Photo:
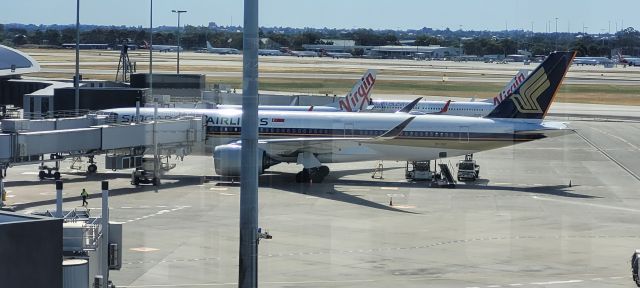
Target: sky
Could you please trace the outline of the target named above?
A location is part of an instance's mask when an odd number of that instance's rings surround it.
[[[261,0],[260,5],[259,26],[277,26],[301,28],[307,27],[324,28],[418,29],[424,27],[440,29],[487,30],[523,29],[544,32],[551,27],[549,32],[556,32],[556,17],[559,32],[579,32],[584,30],[589,33],[615,32],[617,27],[633,27],[640,31],[640,17],[636,16],[640,8],[640,0],[597,1],[593,0],[460,0],[454,1],[408,0],[383,1],[378,0]],[[175,26],[177,18],[172,9],[189,11],[181,16],[181,24],[206,25],[210,22],[215,22],[219,25],[242,25],[244,0],[154,0],[153,17],[154,26]],[[47,24],[68,24],[75,23],[76,0],[4,0],[12,4],[4,4],[0,12],[0,23]],[[81,24],[149,26],[149,0],[81,0]]]

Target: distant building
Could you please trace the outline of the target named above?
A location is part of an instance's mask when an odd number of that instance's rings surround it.
[[[90,49],[97,50],[106,50],[110,48],[109,44],[85,44],[81,43],[80,45],[79,43],[79,49],[84,50],[92,50]],[[65,43],[61,45],[63,46],[61,47],[68,49],[75,49],[76,45],[75,43]]]
[[[431,45],[429,46],[380,46],[372,47],[368,52],[367,56],[374,58],[410,59],[417,58],[423,59],[424,58],[445,58],[454,57],[462,55],[462,49],[453,47],[444,47],[437,45]]]
[[[326,43],[332,43],[330,44],[304,44],[302,45],[305,50],[320,52],[320,51],[331,52],[338,52],[351,53],[355,48],[360,48],[365,50],[371,48],[371,46],[363,46],[355,45],[355,40],[331,39],[322,39],[320,40]]]

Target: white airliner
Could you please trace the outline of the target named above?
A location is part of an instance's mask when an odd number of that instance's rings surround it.
[[[354,56],[350,53],[338,52],[325,52],[326,56],[331,57],[335,59],[344,58],[351,58]]]
[[[620,53],[618,53],[618,61],[621,63],[628,64],[626,65],[633,66],[640,66],[640,58],[635,57],[631,57],[625,56]]]
[[[301,164],[304,168],[295,176],[298,182],[321,182],[329,173],[329,168],[324,163],[350,162],[376,160],[420,161],[464,155],[571,133],[563,123],[542,121],[548,110],[575,54],[574,52],[554,52],[520,85],[512,95],[500,102],[490,114],[483,118],[455,116],[425,115],[411,115],[400,113],[372,113],[320,112],[314,113],[290,111],[258,111],[260,138],[257,170],[263,174],[268,167],[284,162]],[[214,162],[216,174],[223,176],[240,176],[241,146],[240,138],[242,114],[241,110],[157,108],[160,119],[173,119],[186,115],[201,115],[207,119],[207,133],[214,148]],[[128,122],[135,118],[135,107],[105,110],[120,122]],[[153,108],[143,108],[139,110],[141,117],[148,119],[153,117]]]
[[[496,97],[482,101],[437,101],[431,100],[418,102],[412,111],[412,114],[435,114],[461,116],[480,117],[487,115],[504,99],[513,93],[528,75],[528,70],[519,70],[515,76],[499,93]],[[367,109],[370,112],[384,112],[386,113],[395,112],[409,104],[411,100],[381,100],[373,99]]]
[[[148,42],[144,41],[143,40],[144,44],[142,47],[143,49],[147,49],[151,48],[152,51],[167,52],[174,52],[178,50],[183,51],[183,48],[175,45],[159,45],[153,44],[155,45],[149,45]]]
[[[318,106],[295,106],[291,105],[287,106],[283,105],[259,105],[259,110],[299,111],[332,112],[344,111],[351,112],[356,112],[365,109],[370,102],[370,95],[375,83],[376,75],[376,70],[367,70],[363,76],[358,80],[349,93],[344,97],[335,102],[326,105]],[[230,105],[222,104],[215,107],[219,109],[241,109],[242,105]],[[404,107],[404,106],[397,109],[393,113]]]
[[[279,50],[271,49],[259,49],[258,51],[258,55],[263,56],[283,56],[287,55]]]
[[[206,48],[208,53],[225,54],[240,54],[240,52],[238,49],[232,48],[219,48],[213,47],[209,41],[206,41],[207,48]]]
[[[301,57],[317,57],[318,55],[318,53],[313,51],[289,51],[290,54],[294,56]]]

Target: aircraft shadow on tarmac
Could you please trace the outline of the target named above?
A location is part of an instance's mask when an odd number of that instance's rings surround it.
[[[301,194],[388,211],[416,214],[420,213],[403,210],[384,204],[364,199],[358,196],[339,191],[335,188],[342,185],[349,186],[420,188],[428,188],[428,182],[416,182],[344,179],[339,179],[344,176],[371,172],[372,169],[336,170],[328,176],[323,183],[294,183],[295,174],[283,172],[272,172],[259,176],[259,187],[273,188],[289,192]],[[534,186],[526,187],[496,186],[489,184],[489,180],[479,179],[479,181],[459,187],[464,189],[483,190],[491,190],[551,195],[562,197],[593,199],[602,197],[575,193],[571,192],[572,188],[565,185]],[[173,188],[202,184],[203,178],[190,175],[166,175],[161,179],[166,180],[158,187],[146,185],[135,188],[131,187],[116,188],[110,190],[110,196],[118,196],[146,192],[160,191]],[[67,179],[63,179],[64,183],[107,180],[129,178],[130,173],[99,173],[92,176]],[[11,186],[46,185],[51,185],[52,192],[55,188],[55,182],[51,180],[33,181],[23,181],[8,182]],[[55,199],[50,199],[17,205],[17,210],[55,204]],[[217,182],[216,185],[223,186],[239,186],[239,182],[232,182],[227,178],[223,178],[216,176],[209,176],[208,179]],[[65,197],[63,201],[82,201],[78,192],[78,196]],[[100,193],[93,193],[88,198],[101,198]],[[384,170],[403,169],[403,167],[391,167]]]
[[[458,186],[461,188],[473,190],[485,190],[506,191],[520,193],[525,193],[542,194],[554,196],[573,198],[594,199],[603,197],[575,193],[571,191],[575,187],[580,187],[577,185],[573,185],[570,187],[567,185],[554,185],[532,186],[496,186],[490,184],[489,180],[482,179],[479,183],[468,182],[463,186]]]
[[[141,185],[137,187],[132,186],[112,189],[109,190],[109,196],[114,197],[146,192],[160,192],[164,189],[168,189],[194,185],[198,185],[202,184],[202,177],[195,177],[191,175],[166,175],[162,178],[163,182],[157,187],[150,185]],[[69,183],[89,181],[98,181],[131,177],[129,173],[110,173],[108,174],[96,174],[91,176],[87,179],[83,178],[67,179],[63,179],[63,183]],[[18,204],[16,205],[16,210],[21,210],[29,208],[47,205],[51,205],[56,203],[56,199],[44,200]],[[55,181],[50,180],[36,181],[17,181],[24,185],[51,185],[52,191],[55,191]],[[62,198],[64,202],[81,201],[80,192],[76,191],[78,196],[70,196]],[[101,198],[101,193],[89,193],[88,199]],[[90,191],[100,191],[92,187],[86,187]],[[99,183],[95,183],[95,187],[99,187]],[[14,185],[14,181],[9,184]]]
[[[85,173],[62,173],[63,176],[61,180],[65,183],[74,183],[90,181],[97,181],[119,179],[132,177],[130,173],[98,173],[90,175],[86,175]],[[52,185],[52,187],[55,187],[55,180],[51,179],[46,179],[40,180],[34,175],[34,180],[30,180],[6,181],[6,185],[17,187],[20,186],[29,186],[48,185]],[[66,178],[67,175],[79,176],[75,178]]]

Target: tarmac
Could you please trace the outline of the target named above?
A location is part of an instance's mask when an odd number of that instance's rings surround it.
[[[300,168],[292,164],[277,164],[260,177],[260,226],[272,235],[273,239],[260,241],[259,250],[259,282],[262,287],[525,287],[632,287],[629,258],[640,243],[636,221],[640,213],[639,175],[640,125],[636,113],[621,121],[603,112],[589,117],[559,117],[554,120],[568,121],[577,133],[475,154],[475,158],[481,166],[479,181],[458,183],[456,189],[430,188],[423,182],[408,182],[404,176],[405,162],[384,161],[383,179],[371,178],[377,162],[330,164],[331,172],[323,183],[295,184],[294,177]],[[111,278],[118,287],[235,287],[238,279],[239,185],[215,177],[211,156],[188,156],[163,177],[160,188],[130,186],[129,171],[105,171],[100,157],[98,174],[87,177],[83,172],[69,169],[69,163],[63,162],[65,209],[80,207],[80,190],[85,187],[92,194],[88,202],[91,213],[100,213],[100,180],[110,180],[111,220],[124,223],[124,250],[122,271],[111,271]],[[37,180],[37,165],[10,167],[6,181],[9,204],[17,205],[21,213],[55,208],[55,186],[52,180]],[[443,160],[455,165],[457,158]],[[615,111],[625,115],[623,106]]]

